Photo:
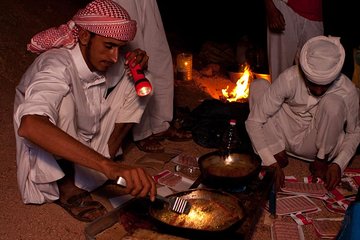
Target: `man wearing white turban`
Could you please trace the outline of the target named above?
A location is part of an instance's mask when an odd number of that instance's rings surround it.
[[[320,178],[324,180],[327,189],[333,189],[340,181],[342,173],[355,153],[360,140],[359,103],[359,95],[356,87],[346,76],[340,73],[344,60],[345,54],[339,38],[333,37],[318,36],[307,41],[300,52],[300,65],[294,65],[280,74],[277,80],[271,84],[263,79],[255,79],[250,86],[250,113],[246,122],[246,127],[255,151],[261,158],[264,165],[274,167],[276,171],[276,184],[278,189],[284,185],[284,174],[282,170],[288,163],[287,155],[294,155],[311,161],[309,168],[314,179]]]
[[[136,34],[136,23],[122,7],[110,0],[95,0],[79,11],[68,23],[56,28],[52,28],[35,35],[28,46],[28,50],[40,54],[26,71],[16,89],[14,108],[14,123],[17,151],[17,176],[20,192],[24,203],[41,204],[47,202],[56,202],[78,220],[89,222],[106,213],[106,210],[99,202],[92,200],[90,193],[109,179],[115,180],[122,176],[127,182],[126,192],[134,196],[150,196],[153,201],[156,191],[154,180],[143,169],[111,161],[121,149],[122,141],[134,123],[139,123],[147,101],[137,96],[133,82],[126,73],[124,65],[135,58],[142,67],[146,67],[148,57],[144,51],[136,48],[126,60],[120,51]],[[122,61],[122,75],[115,81],[110,82],[106,75],[108,68],[118,61]]]

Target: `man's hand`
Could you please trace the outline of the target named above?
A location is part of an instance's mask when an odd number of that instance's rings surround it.
[[[285,20],[282,14],[277,8],[274,4],[272,0],[265,0],[266,11],[268,26],[270,31],[276,33],[280,33],[284,31],[285,29],[285,24],[286,26]]]
[[[331,163],[328,167],[325,177],[325,186],[327,190],[332,190],[340,183],[341,179],[341,170],[339,166],[335,163]]]
[[[321,160],[317,158],[312,162],[311,162],[309,166],[309,170],[312,176],[312,181],[315,182],[317,181],[317,178],[319,178],[325,181],[326,175],[326,173],[328,169],[328,162],[327,164],[326,160]]]
[[[287,166],[289,162],[288,159],[288,157],[285,150],[282,151],[274,155],[274,157],[281,168],[283,168]]]
[[[153,179],[143,168],[112,162],[109,161],[109,173],[108,177],[113,180],[117,180],[119,177],[123,177],[126,181],[125,192],[135,197],[139,196],[140,197],[145,197],[149,194],[151,201],[155,201],[156,189],[156,185]]]
[[[323,160],[315,159],[315,161],[311,163],[310,164],[309,169],[311,173],[313,178],[313,182],[316,182],[317,178],[321,179],[325,182],[325,186],[327,190],[331,190],[335,188],[339,183],[341,180],[341,170],[339,166],[335,163],[328,164],[327,162]]]
[[[146,70],[148,66],[148,62],[149,58],[146,52],[138,48],[138,49],[133,50],[133,51],[128,53],[126,57],[125,66],[127,66],[130,62],[132,65],[133,68],[136,64],[140,64],[140,65],[143,70]]]
[[[274,169],[275,176],[275,181],[276,191],[280,191],[280,188],[283,187],[284,187],[285,177],[284,173],[282,169],[278,163],[275,163],[269,166],[269,167],[273,169]]]

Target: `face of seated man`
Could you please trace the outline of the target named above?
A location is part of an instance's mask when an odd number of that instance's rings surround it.
[[[330,84],[322,85],[316,84],[312,82],[305,78],[305,84],[307,87],[309,94],[310,94],[315,97],[320,97],[325,94],[325,92],[329,89],[333,82],[329,83]]]
[[[91,71],[96,71],[105,73],[108,69],[111,66],[118,61],[119,53],[121,48],[126,45],[127,42],[114,39],[115,38],[106,37],[90,32],[86,30],[81,30],[79,35],[80,47],[82,53],[86,63]]]

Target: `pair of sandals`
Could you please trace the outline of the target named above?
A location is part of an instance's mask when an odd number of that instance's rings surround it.
[[[68,199],[64,202],[58,200],[53,203],[55,203],[65,209],[71,216],[80,221],[85,222],[91,222],[100,217],[105,215],[108,211],[107,210],[100,202],[92,200],[91,196],[89,192],[83,192],[81,193],[73,196]]]
[[[165,151],[164,147],[161,143],[160,141],[167,139],[171,141],[179,142],[191,140],[192,136],[191,132],[179,129],[172,127],[169,128],[169,129],[163,132],[156,134],[154,134],[149,137],[135,142],[135,144],[138,148],[140,150],[144,152],[155,153],[160,153]]]

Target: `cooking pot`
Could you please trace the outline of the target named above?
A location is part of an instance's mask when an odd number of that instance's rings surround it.
[[[261,167],[261,159],[254,154],[241,152],[239,151],[233,150],[225,154],[223,151],[217,151],[211,152],[201,156],[198,160],[200,170],[201,174],[201,182],[205,184],[206,186],[216,188],[228,188],[237,187],[245,185],[255,177],[257,177],[260,171]]]
[[[228,193],[214,189],[198,188],[200,189],[191,189],[187,191],[180,192],[170,195],[180,197],[186,200],[191,204],[191,208],[189,214],[178,214],[166,208],[168,207],[160,207],[153,204],[150,205],[149,212],[150,216],[156,221],[159,229],[177,235],[181,235],[203,237],[207,234],[213,238],[214,234],[225,233],[240,226],[245,216],[245,212],[239,200],[234,196]]]

